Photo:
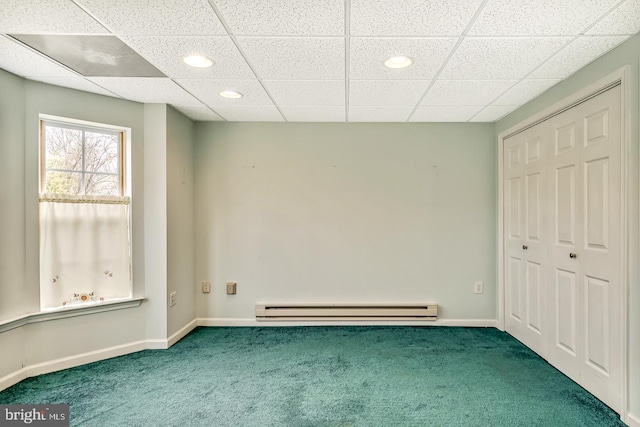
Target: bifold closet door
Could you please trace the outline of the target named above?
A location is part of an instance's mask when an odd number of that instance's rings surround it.
[[[521,341],[618,412],[622,411],[622,353],[621,314],[623,305],[621,275],[621,132],[621,88],[617,86],[505,140],[504,157],[505,330]]]
[[[544,180],[544,172],[547,147],[546,141],[550,139],[549,128],[543,123],[516,135],[508,140],[506,148],[507,175],[506,186],[506,248],[507,259],[505,264],[510,285],[506,287],[506,331],[541,355],[545,352],[546,342],[544,332],[544,309],[547,298],[545,287],[545,278],[548,274],[547,248],[548,244],[547,220],[546,216],[547,204],[546,184]]]
[[[552,147],[553,151],[548,191],[553,195],[550,201],[550,212],[553,219],[551,254],[551,288],[549,306],[550,331],[548,361],[617,411],[621,411],[621,336],[620,332],[622,303],[620,264],[621,229],[620,106],[620,85],[549,120],[553,135]]]

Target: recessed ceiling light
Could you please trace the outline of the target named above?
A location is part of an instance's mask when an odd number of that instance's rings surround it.
[[[219,93],[219,95],[226,98],[235,99],[241,98],[243,95],[243,94],[236,91],[230,90],[224,90]]]
[[[199,55],[190,55],[185,57],[184,57],[183,61],[188,65],[193,67],[200,68],[207,68],[213,66],[213,61],[205,56]]]
[[[386,67],[391,68],[403,68],[407,67],[411,65],[413,61],[412,59],[406,56],[393,56],[389,58],[384,62],[384,63]]]

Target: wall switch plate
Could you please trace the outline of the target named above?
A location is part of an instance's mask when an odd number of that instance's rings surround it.
[[[172,307],[176,305],[176,298],[177,292],[175,291],[173,292],[171,292],[169,296],[169,307]]]
[[[235,295],[237,291],[237,283],[235,282],[227,282],[226,287],[227,285],[227,294],[230,295]]]
[[[474,287],[474,293],[477,294],[482,294],[483,292],[483,282],[475,282]]]
[[[211,291],[211,286],[209,281],[203,281],[202,284],[202,293],[210,293]]]

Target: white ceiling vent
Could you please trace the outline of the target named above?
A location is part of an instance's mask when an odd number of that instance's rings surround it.
[[[17,40],[86,77],[166,77],[163,73],[147,61],[116,36],[102,35],[46,35],[10,34],[11,37]]]

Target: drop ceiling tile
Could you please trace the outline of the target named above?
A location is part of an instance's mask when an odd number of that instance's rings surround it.
[[[344,0],[273,0],[269,1],[259,0],[214,0],[216,5],[233,34],[240,35],[318,35],[344,35]]]
[[[589,30],[586,34],[599,34],[608,35],[621,34],[632,35],[640,31],[640,0],[628,0]]]
[[[527,79],[520,82],[511,88],[497,99],[490,104],[496,106],[506,106],[521,105],[527,102],[554,85],[560,81],[559,79]]]
[[[275,106],[219,106],[214,109],[219,115],[228,121],[250,121],[259,122],[284,121],[282,116]]]
[[[409,121],[412,122],[466,122],[483,108],[483,106],[419,106]]]
[[[409,106],[413,107],[417,104],[429,85],[430,80],[351,80],[349,84],[349,106]]]
[[[288,107],[279,107],[288,121],[293,122],[345,122],[345,106],[321,106],[317,107],[309,106]]]
[[[350,34],[360,36],[398,35],[405,36],[453,35],[460,35],[467,26],[482,2],[481,0],[458,0],[454,1],[424,0],[351,0],[351,23]]]
[[[111,31],[116,34],[174,35],[226,35],[227,33],[207,0],[166,0],[160,1],[122,0],[75,0],[107,27]]]
[[[196,121],[222,121],[222,118],[212,111],[212,110],[205,106],[193,106],[173,105],[174,108],[193,120]]]
[[[506,90],[518,82],[518,80],[437,80],[431,88],[421,103],[421,105],[487,105]]]
[[[498,120],[504,116],[517,108],[517,106],[487,106],[470,120],[472,122],[494,122]]]
[[[170,78],[206,78],[213,79],[220,78],[251,79],[255,77],[245,60],[229,37],[184,37],[178,36],[170,37],[148,36],[120,36],[121,39]],[[184,57],[193,54],[205,55],[214,61],[214,65],[209,68],[196,68],[186,65],[183,61]]]
[[[145,103],[164,103],[180,105],[201,105],[201,103],[171,80],[167,78],[134,78],[92,77],[87,79],[124,98],[138,102]]]
[[[348,121],[351,122],[405,122],[411,113],[414,107],[412,106],[386,107],[358,106],[350,106]]]
[[[578,38],[563,49],[551,58],[529,76],[533,78],[564,78],[581,68],[625,40],[627,36],[598,37],[589,36]]]
[[[286,79],[301,80],[331,80],[344,79],[345,57],[344,38],[260,38],[238,37],[239,42],[249,62],[261,79],[282,80]]]
[[[462,79],[466,80],[479,79],[518,79],[522,78],[568,43],[572,39],[568,37],[546,37],[544,38],[465,38],[456,51],[440,75],[441,79]]]
[[[55,62],[10,39],[0,35],[0,68],[20,76],[27,77],[63,77],[70,78],[79,76]]]
[[[107,96],[116,97],[118,96],[82,77],[37,77],[32,80],[42,81],[41,82],[53,85],[64,87]]]
[[[230,106],[249,105],[263,105],[272,106],[273,103],[258,80],[231,80],[187,79],[179,79],[175,81],[188,91],[206,104],[213,107],[224,105]],[[244,94],[242,98],[234,99],[225,98],[219,95],[220,91],[231,90]]]
[[[476,20],[468,34],[477,35],[578,35],[615,5],[620,0],[601,0],[595,1],[573,0],[517,0],[489,0]]]
[[[344,80],[305,80],[301,81],[287,80],[264,80],[263,83],[273,98],[275,103],[280,106],[345,106],[345,84]]]
[[[430,79],[434,77],[452,50],[457,40],[456,38],[352,38],[350,42],[350,61],[349,78],[354,79]],[[405,55],[413,58],[413,64],[407,68],[401,69],[391,69],[384,66],[384,62],[390,56]]]
[[[0,5],[0,33],[29,34],[63,33],[84,34],[103,34],[109,32],[105,28],[70,0],[1,0]]]

